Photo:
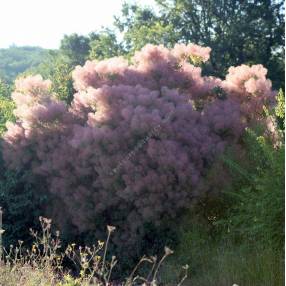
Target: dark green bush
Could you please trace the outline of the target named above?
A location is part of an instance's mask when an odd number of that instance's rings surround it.
[[[217,221],[216,223],[224,226],[226,231],[232,236],[237,239],[247,239],[253,242],[280,248],[284,245],[284,176],[285,172],[284,167],[284,160],[285,154],[284,145],[281,139],[280,146],[273,146],[273,143],[265,137],[257,135],[254,131],[248,130],[244,139],[246,147],[246,152],[238,161],[229,157],[225,158],[225,162],[232,174],[233,184],[233,191],[227,191],[226,197],[229,199],[230,207],[227,211],[225,217]]]
[[[29,229],[32,228],[37,229],[39,226],[38,217],[43,214],[39,211],[42,209],[46,199],[41,193],[37,191],[32,183],[27,178],[28,175],[17,172],[6,170],[0,160],[0,205],[2,208],[4,213],[3,228],[5,230],[4,241],[4,246],[8,246],[17,242],[17,240],[30,240]]]
[[[285,97],[284,93],[282,89],[280,89],[277,96],[277,105],[275,109],[275,114],[277,119],[278,127],[282,130],[284,131],[285,127]]]

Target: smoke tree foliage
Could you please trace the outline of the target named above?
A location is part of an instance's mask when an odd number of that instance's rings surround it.
[[[163,219],[174,218],[182,210],[189,207],[194,200],[213,190],[205,181],[206,174],[220,154],[231,144],[238,144],[245,128],[263,119],[263,106],[272,104],[275,94],[271,88],[271,83],[266,77],[267,70],[262,65],[231,67],[225,79],[201,76],[201,68],[196,65],[209,60],[211,48],[198,46],[194,44],[176,44],[173,49],[148,44],[134,55],[130,62],[120,57],[99,61],[88,61],[82,66],[77,66],[73,73],[74,86],[77,91],[70,106],[59,100],[51,91],[51,82],[38,76],[15,80],[16,89],[12,96],[16,106],[14,112],[18,122],[6,124],[8,129],[4,136],[3,151],[5,160],[10,168],[30,170],[35,176],[40,176],[42,184],[46,183],[49,194],[54,198],[48,208],[55,221],[62,226],[70,223],[78,233],[99,230],[107,224],[113,224],[119,228],[117,242],[123,242],[128,245],[144,235],[144,225],[150,223],[159,226]]]

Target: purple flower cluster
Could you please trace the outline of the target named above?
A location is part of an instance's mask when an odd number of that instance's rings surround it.
[[[228,144],[237,144],[246,126],[257,119],[264,105],[274,97],[270,81],[266,79],[266,70],[260,65],[250,67],[244,66],[230,68],[225,80],[201,76],[201,68],[194,66],[194,59],[202,62],[209,59],[210,49],[191,44],[187,45],[178,44],[172,50],[161,46],[147,45],[140,51],[136,52],[130,63],[121,57],[100,61],[87,61],[83,67],[78,66],[73,73],[74,85],[77,91],[70,107],[57,100],[50,91],[50,82],[42,80],[40,76],[26,78],[16,82],[16,89],[12,96],[16,104],[15,114],[19,120],[14,124],[7,123],[8,130],[4,136],[4,157],[10,168],[27,168],[37,175],[41,176],[56,200],[54,206],[49,206],[55,220],[64,226],[68,218],[79,232],[93,230],[99,223],[116,225],[120,231],[118,241],[131,243],[144,234],[143,224],[151,222],[158,226],[163,219],[175,217],[181,209],[188,208],[194,198],[202,196],[210,184],[205,184],[205,175]],[[223,99],[218,96],[216,88],[224,91],[226,95]]]

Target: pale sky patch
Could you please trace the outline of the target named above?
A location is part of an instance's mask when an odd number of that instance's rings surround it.
[[[58,48],[61,40],[64,34],[69,34],[76,33],[86,35],[92,31],[99,30],[104,26],[111,26],[114,20],[113,15],[119,15],[124,0],[30,0],[0,0],[0,48],[6,48],[14,44],[18,46],[28,45],[31,46],[40,46],[46,48]],[[138,3],[142,5],[153,6],[155,0],[139,0]]]

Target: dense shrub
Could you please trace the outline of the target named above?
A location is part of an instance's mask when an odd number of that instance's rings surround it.
[[[201,76],[201,68],[196,65],[209,59],[210,49],[191,44],[187,45],[177,44],[172,50],[161,46],[147,45],[132,58],[130,63],[122,58],[116,58],[100,61],[89,61],[82,67],[77,67],[73,74],[75,87],[77,91],[70,107],[58,100],[50,90],[51,83],[38,76],[15,81],[16,89],[12,96],[16,105],[15,114],[18,119],[16,124],[8,123],[8,130],[4,136],[4,156],[10,168],[27,169],[33,173],[42,177],[41,183],[47,185],[55,200],[47,207],[58,223],[64,225],[70,221],[79,232],[97,229],[111,223],[119,228],[117,240],[128,244],[144,234],[144,224],[160,225],[162,218],[167,220],[179,214],[180,210],[189,207],[194,199],[212,191],[212,185],[204,183],[204,179],[209,169],[227,145],[238,144],[245,127],[262,120],[263,105],[273,104],[274,93],[271,89],[271,83],[266,78],[266,69],[260,65],[231,67],[225,80]]]

